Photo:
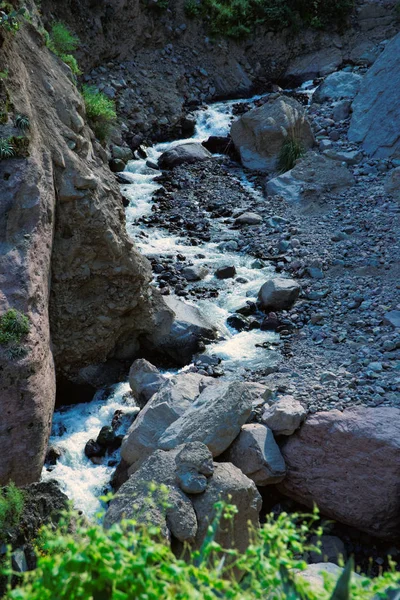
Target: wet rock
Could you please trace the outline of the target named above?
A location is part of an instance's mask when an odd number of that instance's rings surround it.
[[[318,86],[313,95],[313,101],[320,103],[328,101],[344,99],[344,98],[353,99],[356,95],[360,88],[362,80],[362,76],[354,73],[342,71],[338,71],[327,76],[323,83]]]
[[[165,376],[161,374],[157,368],[145,359],[137,359],[132,364],[129,373],[129,383],[137,404],[142,409],[150,399],[160,388],[166,380]]]
[[[50,446],[46,454],[45,463],[45,464],[54,466],[61,457],[63,453],[61,449],[55,446]]]
[[[87,457],[91,459],[94,457],[101,457],[105,456],[106,450],[106,448],[101,446],[97,442],[96,440],[92,439],[91,439],[86,443],[85,447],[84,452]]]
[[[260,170],[274,170],[281,147],[291,130],[296,130],[299,139],[305,148],[313,147],[314,139],[310,125],[306,118],[304,108],[292,98],[281,96],[247,112],[233,123],[231,129],[231,136],[236,147],[240,153],[242,163],[246,168]]]
[[[238,331],[243,331],[249,329],[251,321],[242,315],[236,313],[236,314],[229,316],[227,320],[227,324]]]
[[[217,332],[213,325],[205,318],[197,307],[188,304],[174,297],[165,297],[165,302],[175,315],[175,318],[170,331],[168,335],[159,336],[155,334],[144,342],[145,347],[151,352],[161,357],[165,360],[166,355],[175,364],[182,366],[189,364],[194,354],[204,348],[204,342],[214,340],[217,336]]]
[[[400,71],[398,67],[398,58],[400,50],[400,34],[397,34],[387,45],[365,76],[361,88],[352,105],[353,112],[348,133],[348,137],[350,141],[361,143],[364,150],[370,155],[377,158],[383,158],[398,154],[400,146],[400,107],[398,101],[398,92],[400,84]]]
[[[116,443],[116,435],[114,429],[110,426],[103,426],[100,431],[98,436],[96,440],[97,445],[98,445],[102,448],[110,449],[114,447]]]
[[[125,164],[130,160],[133,159],[133,155],[132,150],[128,147],[114,145],[113,144],[111,148],[112,156],[113,158],[122,160]]]
[[[26,558],[24,548],[18,548],[11,554],[12,567],[13,571],[20,573],[24,573],[28,571],[28,566]]]
[[[388,407],[371,408],[358,406],[344,411],[318,412],[308,418],[299,431],[289,438],[281,448],[287,467],[287,477],[278,487],[284,494],[309,507],[316,503],[324,515],[383,539],[397,538],[400,525],[400,499],[398,493],[400,482],[400,409]]]
[[[235,266],[231,265],[233,266],[224,266],[217,269],[214,274],[217,279],[224,279],[233,278],[236,274],[236,270]]]
[[[190,142],[190,143],[178,145],[163,153],[158,160],[158,166],[162,169],[171,169],[182,164],[192,164],[196,162],[201,162],[213,156],[205,147],[198,143]]]
[[[129,466],[133,465],[132,472],[142,460],[158,448],[158,442],[160,438],[170,425],[186,412],[191,405],[200,394],[206,384],[214,384],[214,379],[194,373],[182,373],[168,380],[148,402],[138,416],[130,428],[121,448],[121,457]]]
[[[231,463],[238,468],[258,486],[263,486],[273,484],[282,481],[286,472],[285,463],[278,446],[275,441],[272,431],[264,425],[258,424],[247,424],[243,426],[239,435],[234,441],[222,457],[222,461]]]
[[[206,140],[201,143],[207,150],[213,154],[225,154],[231,156],[235,154],[235,150],[231,138],[227,136],[211,136]]]
[[[282,397],[277,401],[272,403],[264,412],[262,416],[262,422],[266,424],[272,430],[275,435],[283,435],[290,436],[296,431],[305,420],[307,412],[300,402],[296,400],[293,396],[288,395]]]
[[[292,279],[276,278],[265,282],[259,291],[258,298],[261,307],[266,311],[277,311],[290,309],[298,298],[300,291],[300,287],[298,283]]]
[[[240,216],[236,218],[235,223],[237,225],[258,225],[262,223],[263,219],[260,214],[255,213],[247,212],[240,215]]]
[[[165,431],[158,441],[158,447],[167,450],[173,449],[183,442],[200,441],[208,447],[214,458],[226,450],[239,433],[242,425],[246,423],[252,408],[252,395],[247,385],[240,382],[216,382],[215,384],[206,388],[181,417],[172,423]]]
[[[270,312],[266,318],[262,321],[261,326],[261,330],[270,331],[275,331],[279,328],[280,322],[275,312]]]
[[[207,268],[203,267],[191,266],[187,267],[185,267],[181,272],[183,277],[188,281],[199,281],[205,278],[209,272]]]
[[[109,164],[110,170],[114,173],[118,173],[124,171],[125,167],[125,163],[123,160],[119,159],[110,159]]]

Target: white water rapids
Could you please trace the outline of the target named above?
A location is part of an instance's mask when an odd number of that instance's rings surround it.
[[[245,369],[265,368],[271,361],[271,354],[255,344],[274,340],[274,334],[258,330],[240,333],[226,326],[227,316],[250,300],[255,300],[259,289],[272,272],[270,267],[253,268],[254,258],[244,254],[222,252],[215,243],[206,243],[200,246],[187,246],[177,236],[173,236],[163,229],[148,229],[137,223],[139,217],[151,214],[152,206],[152,196],[159,186],[154,180],[161,172],[146,166],[146,160],[156,161],[163,151],[181,143],[206,140],[210,135],[225,136],[229,132],[233,105],[241,100],[216,103],[197,113],[197,123],[194,138],[159,144],[148,149],[148,159],[134,160],[129,162],[124,173],[132,180],[131,184],[121,186],[123,194],[130,200],[126,211],[128,231],[142,253],[147,256],[173,256],[181,252],[194,264],[206,264],[211,267],[208,279],[213,278],[213,284],[219,288],[219,298],[197,301],[196,305],[210,321],[220,329],[224,339],[208,346],[206,352],[220,357],[227,377],[237,375]],[[43,470],[43,479],[57,479],[78,510],[82,510],[88,517],[94,517],[101,508],[100,496],[107,491],[107,486],[115,466],[115,456],[110,466],[108,458],[104,458],[104,464],[94,465],[84,454],[85,443],[91,438],[96,438],[102,426],[110,425],[115,411],[120,409],[127,413],[132,406],[132,401],[127,394],[129,387],[128,382],[114,385],[110,395],[99,391],[90,403],[71,406],[56,411],[53,420],[53,429],[50,443],[62,451],[61,457],[51,471]],[[238,277],[246,279],[248,283],[239,283],[234,279],[216,281],[212,274],[218,266],[235,264]],[[252,186],[242,172],[239,177],[242,184],[254,194],[255,200],[261,204],[266,201]],[[251,102],[260,97],[255,97],[242,102]],[[235,231],[231,231],[230,239],[234,239]],[[200,252],[206,258],[197,258]],[[117,433],[124,433],[123,429]]]

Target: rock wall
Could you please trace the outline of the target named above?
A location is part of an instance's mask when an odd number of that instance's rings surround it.
[[[50,430],[55,397],[55,369],[74,381],[81,369],[112,356],[125,358],[138,349],[138,335],[170,324],[170,312],[148,285],[151,275],[147,261],[141,257],[126,233],[122,203],[114,177],[108,169],[104,152],[85,123],[85,113],[80,95],[68,77],[69,69],[46,49],[42,37],[32,24],[24,23],[19,32],[0,38],[0,71],[8,71],[8,76],[2,80],[3,106],[7,115],[0,129],[0,137],[7,137],[18,113],[29,116],[29,156],[0,161],[0,314],[10,308],[16,308],[28,315],[32,329],[24,343],[27,356],[11,359],[6,346],[0,346],[0,437],[2,457],[0,464],[0,484],[12,479],[20,485],[39,479]]]

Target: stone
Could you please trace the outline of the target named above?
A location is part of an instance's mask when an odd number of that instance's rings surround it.
[[[400,167],[391,170],[386,177],[384,187],[386,193],[392,195],[396,200],[400,200]]]
[[[207,268],[203,267],[189,266],[184,268],[181,272],[182,276],[188,281],[199,281],[203,279],[207,276],[209,272]]]
[[[28,566],[26,558],[24,548],[18,548],[13,551],[11,555],[12,566],[13,572],[24,573],[28,571]]]
[[[176,466],[176,479],[181,490],[189,494],[196,494],[204,492],[208,483],[208,478],[212,476],[214,472],[214,467],[211,453],[205,445],[199,442],[193,442],[184,445],[177,455],[175,460]]]
[[[296,579],[301,579],[307,582],[315,592],[319,591],[324,594],[324,587],[325,579],[323,575],[325,573],[333,576],[336,581],[338,580],[344,569],[333,563],[327,562],[318,562],[318,563],[307,565],[306,569],[296,574]],[[352,577],[359,577],[353,573]]]
[[[341,558],[345,562],[347,558],[345,546],[343,542],[339,537],[330,535],[322,535],[321,537],[317,536],[312,536],[310,540],[310,545],[319,545],[320,553],[310,551],[310,559],[311,563],[320,563],[322,560],[331,563],[337,564]]]
[[[324,155],[336,161],[343,162],[349,165],[353,165],[357,164],[361,162],[363,158],[363,153],[357,150],[347,151],[340,151],[332,149],[324,150]]]
[[[266,191],[269,196],[276,195],[280,196],[289,202],[295,202],[309,200],[316,200],[326,193],[335,193],[341,191],[354,184],[354,178],[348,168],[339,162],[314,152],[308,152],[305,156],[297,161],[295,167],[289,171],[266,182]]]
[[[231,138],[227,136],[211,136],[206,140],[201,143],[207,150],[213,154],[225,154],[231,156],[235,154],[233,144]]]
[[[215,271],[215,277],[218,279],[227,279],[232,278],[236,275],[236,270],[235,266],[231,265],[230,266],[226,266],[220,267]]]
[[[133,155],[132,150],[128,147],[113,145],[112,145],[111,149],[112,155],[114,159],[119,159],[126,163],[130,160],[134,159],[133,158]]]
[[[235,223],[237,225],[257,225],[261,224],[263,220],[262,216],[256,213],[248,212],[241,214],[240,216],[236,218]]]
[[[159,447],[159,439],[171,424],[184,414],[206,386],[214,383],[215,379],[195,373],[181,373],[167,380],[157,393],[152,396],[129,429],[121,448],[121,457],[131,469],[131,473],[138,467],[141,461]]]
[[[116,443],[116,434],[111,426],[103,426],[100,431],[98,436],[95,442],[102,448],[110,449],[114,447]]]
[[[169,150],[165,151],[158,159],[158,166],[162,169],[171,169],[182,164],[191,164],[204,161],[210,158],[212,155],[201,143],[190,142],[175,146]]]
[[[399,328],[400,326],[400,310],[393,310],[385,313],[384,318],[384,322],[391,325],[395,328]]]
[[[280,447],[287,466],[287,476],[279,485],[280,492],[311,508],[314,502],[325,516],[359,529],[371,535],[387,540],[396,539],[400,525],[400,498],[398,492],[400,484],[400,409],[389,407],[369,407],[357,406],[342,412],[335,410],[316,413],[308,417],[302,427]]]
[[[270,171],[275,170],[279,153],[284,142],[295,132],[298,139],[305,148],[311,148],[315,142],[310,125],[306,117],[304,108],[294,99],[283,96],[278,97],[264,104],[245,113],[231,125],[231,136],[237,150],[239,151],[242,163],[246,168],[264,171]]]
[[[174,296],[167,296],[164,303],[172,310],[175,317],[172,325],[168,334],[160,335],[156,332],[151,337],[147,337],[143,342],[143,346],[155,356],[158,356],[165,361],[166,355],[175,365],[184,366],[190,363],[194,355],[204,348],[204,342],[209,342],[217,338],[218,334],[216,329],[201,312],[198,308],[185,302],[180,300]]]
[[[272,311],[288,310],[295,304],[300,292],[300,285],[295,280],[282,278],[275,278],[267,281],[261,288],[258,294],[258,300],[262,309],[267,312]]]
[[[137,404],[142,409],[150,399],[160,388],[167,379],[157,368],[145,359],[137,359],[131,365],[129,373],[129,383]]]
[[[375,158],[400,157],[400,106],[398,102],[398,92],[400,85],[400,71],[398,61],[400,50],[400,34],[397,34],[385,47],[383,51],[365,75],[361,88],[352,105],[353,112],[348,133],[348,139],[353,142],[361,143],[363,149],[371,156]]]
[[[288,396],[283,396],[266,408],[262,416],[262,422],[266,424],[273,431],[274,435],[281,435],[290,436],[296,431],[305,420],[307,412],[300,402],[296,400],[293,396],[287,395]]]
[[[215,516],[215,503],[221,500],[236,506],[237,512],[234,516],[232,521],[221,520],[215,536],[215,542],[227,549],[236,548],[240,553],[244,553],[250,541],[249,527],[258,528],[259,524],[259,514],[262,504],[261,497],[253,481],[246,477],[240,470],[230,463],[214,463],[214,473],[208,484],[205,493],[192,496],[192,503],[197,517],[198,527],[194,547],[199,548],[207,533],[209,527]]]
[[[94,457],[100,457],[104,456],[106,452],[106,448],[99,445],[94,439],[90,439],[86,444],[85,447],[84,452],[87,457],[91,459]]]
[[[56,464],[58,460],[63,454],[62,450],[59,448],[55,446],[50,446],[46,454],[45,463],[52,466],[56,465]]]
[[[343,61],[342,53],[339,48],[332,47],[327,48],[323,48],[317,51],[306,54],[301,54],[294,59],[289,65],[284,75],[285,79],[288,79],[291,85],[299,85],[305,81],[312,80],[318,77],[323,77],[337,70]]]
[[[363,79],[362,76],[351,72],[339,71],[327,76],[323,82],[318,86],[313,95],[313,102],[321,103],[327,101],[331,101],[345,99],[353,99],[359,91]]]
[[[282,456],[271,429],[261,424],[247,424],[243,426],[239,435],[234,441],[222,457],[223,462],[228,462],[237,467],[258,486],[263,486],[278,483],[284,478],[286,472],[285,463]]]
[[[217,381],[214,385],[206,387],[184,413],[168,427],[158,440],[158,447],[165,450],[170,450],[184,442],[200,441],[208,447],[214,458],[226,450],[239,433],[242,427],[246,422],[251,413],[253,396],[247,384],[238,381],[228,382]]]
[[[351,108],[351,100],[340,100],[334,107],[332,113],[332,117],[335,122],[340,122],[346,120],[350,116]]]
[[[114,173],[118,173],[124,171],[126,164],[123,160],[119,159],[110,159],[109,164],[110,170]]]

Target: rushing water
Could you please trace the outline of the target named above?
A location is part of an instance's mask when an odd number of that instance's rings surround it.
[[[202,141],[212,135],[224,136],[228,133],[232,119],[232,107],[238,100],[217,103],[197,113],[197,123],[194,138],[159,144],[148,149],[148,158],[130,161],[124,173],[132,182],[121,186],[123,194],[130,200],[126,211],[127,229],[142,253],[147,256],[173,256],[182,252],[194,264],[207,264],[211,269],[207,279],[213,279],[213,286],[219,288],[219,298],[197,301],[196,305],[208,320],[221,330],[223,339],[208,346],[205,353],[218,355],[222,359],[227,378],[246,370],[266,367],[271,361],[271,353],[255,345],[274,340],[274,334],[257,330],[239,333],[226,325],[226,317],[249,300],[255,300],[261,285],[271,273],[271,267],[255,268],[253,257],[240,253],[221,251],[216,243],[208,243],[195,247],[185,245],[179,237],[169,234],[166,230],[153,228],[148,230],[138,223],[138,218],[150,214],[152,209],[152,196],[159,186],[155,179],[161,172],[146,165],[147,159],[155,163],[162,152],[178,144],[193,141]],[[114,385],[110,395],[99,391],[90,403],[67,407],[56,412],[53,421],[53,429],[50,443],[56,445],[63,454],[51,472],[44,469],[43,478],[58,480],[77,508],[82,510],[89,516],[95,516],[101,507],[99,498],[105,491],[115,465],[106,459],[102,465],[94,465],[84,454],[85,443],[91,438],[96,438],[102,426],[110,424],[115,411],[121,409],[126,413],[132,410],[132,401],[127,394],[129,387],[128,383]],[[225,264],[235,264],[238,277],[246,279],[247,283],[239,283],[234,279],[218,281],[212,275],[216,268]],[[245,173],[241,172],[236,176],[261,204],[264,200],[247,179]],[[197,258],[200,251],[206,258]],[[256,101],[258,96],[245,102]],[[118,433],[124,433],[123,427]]]

